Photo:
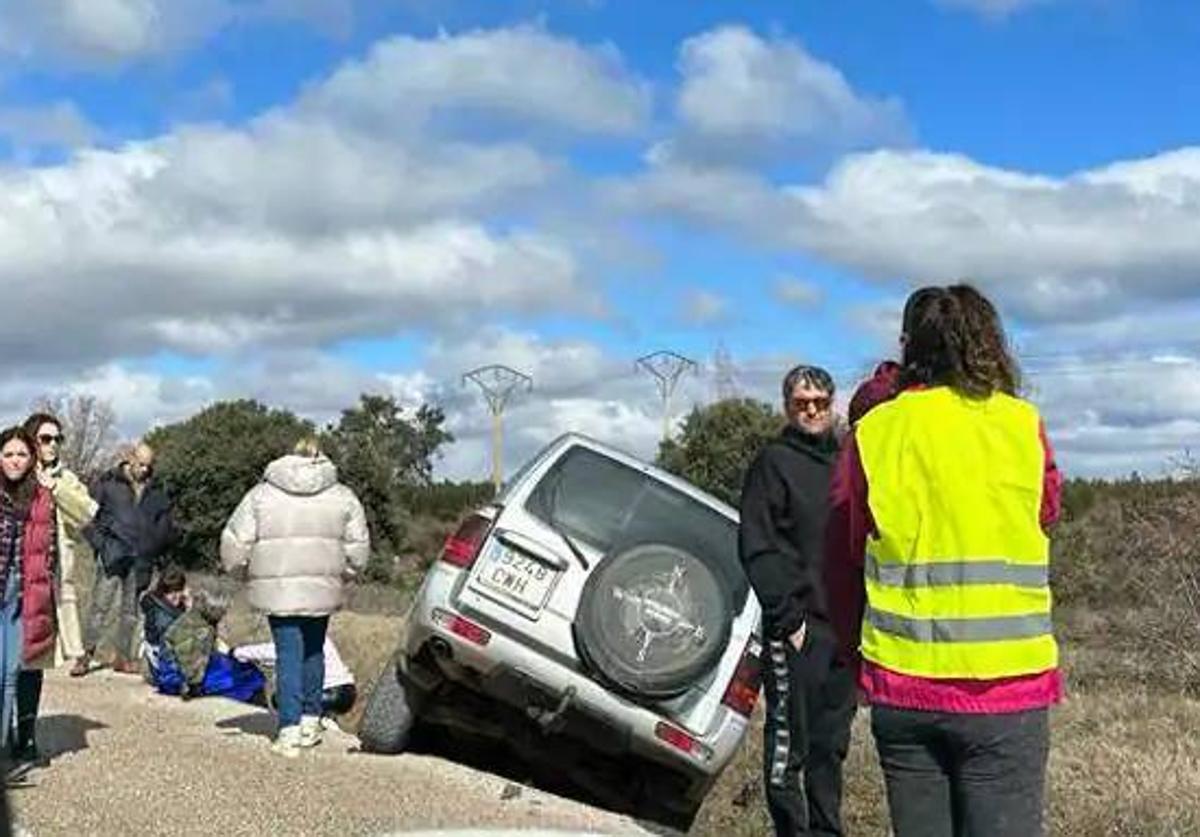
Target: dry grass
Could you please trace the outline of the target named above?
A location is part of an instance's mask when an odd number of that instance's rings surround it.
[[[1053,713],[1053,741],[1049,785],[1049,834],[1063,837],[1162,837],[1200,834],[1200,701],[1144,691],[1077,693]],[[771,834],[763,800],[761,777],[761,723],[756,722],[746,743],[706,803],[694,827],[693,834],[743,836]],[[846,764],[846,790],[843,810],[847,834],[886,837],[889,833],[882,780],[864,710],[856,720],[851,753]]]

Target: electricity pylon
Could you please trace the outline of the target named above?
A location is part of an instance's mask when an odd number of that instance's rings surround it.
[[[502,484],[503,413],[512,395],[520,389],[531,391],[533,382],[531,377],[504,365],[494,364],[475,369],[463,375],[462,383],[464,387],[469,381],[475,383],[482,391],[487,402],[492,419],[492,482],[498,494]]]
[[[679,380],[684,373],[697,368],[697,364],[690,359],[671,351],[659,351],[639,358],[636,363],[638,367],[650,373],[655,379],[663,405],[663,422],[662,437],[664,441],[669,438],[671,411],[671,400]]]
[[[713,365],[717,400],[721,401],[740,397],[740,387],[738,383],[736,368],[731,354],[722,340],[718,345],[714,355]]]

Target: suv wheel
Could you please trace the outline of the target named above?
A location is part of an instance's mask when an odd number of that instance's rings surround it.
[[[398,661],[393,661],[384,670],[374,685],[365,705],[364,713],[359,724],[358,736],[363,751],[382,754],[397,754],[406,750],[420,708],[421,692],[404,673]]]
[[[697,557],[684,550],[665,544],[640,544],[604,560],[590,576],[583,590],[574,627],[577,645],[586,663],[604,680],[622,692],[650,699],[662,699],[681,693],[712,668],[727,649],[733,618],[730,597],[722,578]]]

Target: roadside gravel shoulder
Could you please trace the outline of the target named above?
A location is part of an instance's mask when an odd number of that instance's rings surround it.
[[[156,694],[138,678],[102,671],[78,680],[59,672],[48,672],[38,733],[40,747],[53,758],[50,767],[34,773],[32,786],[9,791],[18,820],[33,835],[297,835],[379,835],[435,829],[540,829],[608,834],[648,834],[630,819],[529,789],[439,758],[424,756],[381,757],[357,753],[357,739],[338,730],[327,731],[323,745],[289,761],[269,753],[272,716],[257,708],[213,698],[185,702]]]

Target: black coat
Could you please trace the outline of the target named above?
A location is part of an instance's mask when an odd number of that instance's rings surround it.
[[[147,579],[177,538],[169,497],[163,487],[153,478],[145,485],[139,499],[122,469],[117,467],[100,478],[92,492],[98,506],[96,514],[83,533],[104,570],[108,575],[122,575],[132,569]]]
[[[838,446],[833,436],[815,437],[790,426],[762,450],[747,472],[741,499],[741,523],[739,533],[739,553],[744,568],[763,610],[764,627],[769,639],[787,638],[812,617],[825,622],[825,600],[822,584],[825,532],[829,510],[829,489]]]

